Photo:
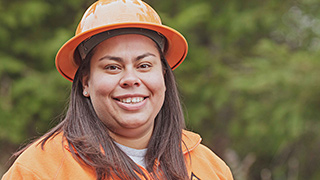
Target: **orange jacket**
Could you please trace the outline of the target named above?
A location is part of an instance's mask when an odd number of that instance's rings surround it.
[[[42,150],[40,145],[37,145],[38,142],[34,143],[25,151],[20,155],[11,167],[2,178],[2,180],[37,179],[57,179],[92,180],[96,179],[94,169],[89,166],[83,165],[74,159],[72,155],[69,151],[61,133],[55,137],[47,142]],[[186,150],[183,150],[187,160],[186,162],[188,171],[191,180],[195,180],[199,179],[204,180],[215,180],[213,179],[229,180],[233,179],[230,169],[221,159],[205,146],[201,144],[201,137],[197,134],[187,131],[183,131],[183,139],[190,151],[191,163]],[[141,168],[146,172],[148,171]]]

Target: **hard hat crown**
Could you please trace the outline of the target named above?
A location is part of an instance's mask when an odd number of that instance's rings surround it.
[[[99,27],[109,25],[123,23],[153,23],[161,25],[161,20],[157,13],[147,4],[141,1],[135,0],[99,0],[89,7],[87,11],[84,14],[77,28],[76,33],[77,34]]]

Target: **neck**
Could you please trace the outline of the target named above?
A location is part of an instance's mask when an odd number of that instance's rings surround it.
[[[151,130],[141,134],[132,136],[123,136],[116,133],[110,131],[110,135],[114,140],[116,142],[120,144],[131,148],[138,149],[143,149],[147,148],[149,141],[151,137],[153,130],[152,132],[152,128]]]

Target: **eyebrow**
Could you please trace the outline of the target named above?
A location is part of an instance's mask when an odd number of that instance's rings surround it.
[[[97,61],[101,61],[106,59],[109,60],[113,60],[119,62],[123,62],[123,58],[115,56],[105,55],[107,56],[104,56]],[[136,61],[140,60],[146,57],[151,56],[155,57],[157,56],[153,54],[148,52],[149,53],[145,53],[136,57],[135,60]]]

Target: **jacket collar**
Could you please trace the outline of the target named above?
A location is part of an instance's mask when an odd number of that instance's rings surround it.
[[[193,150],[199,145],[202,139],[199,134],[194,133],[190,131],[184,130],[182,132],[182,150],[184,154],[185,154],[192,151]]]
[[[197,134],[193,132],[185,130],[183,130],[182,133],[182,150],[183,154],[185,154],[192,151],[193,150],[201,143],[202,139],[199,134]],[[66,150],[70,151],[70,149],[67,142],[66,141],[65,137],[63,137],[64,143],[63,143]],[[61,132],[60,136],[62,134]]]

